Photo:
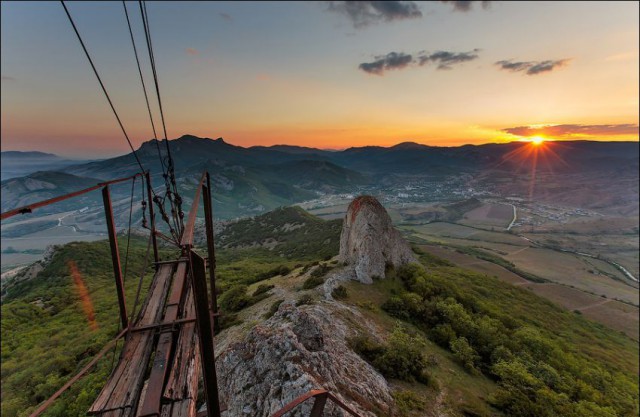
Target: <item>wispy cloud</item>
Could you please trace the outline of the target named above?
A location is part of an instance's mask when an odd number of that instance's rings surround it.
[[[191,56],[197,56],[201,53],[196,49],[190,47],[185,49],[186,53]]]
[[[535,75],[546,72],[550,72],[558,68],[564,67],[569,63],[570,59],[561,59],[559,60],[529,61],[522,61],[504,60],[498,61],[494,64],[500,67],[500,69],[515,72],[520,72],[524,71],[527,75]]]
[[[390,22],[388,21],[399,20],[422,17],[422,13],[415,2],[411,1],[328,1],[329,6],[328,10],[346,15],[351,21],[354,27],[360,28],[383,21]]]
[[[521,126],[502,129],[502,131],[516,136],[524,137],[541,136],[559,139],[572,139],[590,137],[607,136],[638,135],[640,127],[636,124],[612,124],[594,125],[572,124],[560,124],[562,125],[525,126]]]
[[[443,3],[447,3],[453,5],[453,10],[461,12],[467,12],[471,10],[474,3],[481,3],[482,7],[486,9],[490,6],[491,1],[461,1],[443,0],[439,0]]]
[[[1,78],[2,81],[14,81],[17,79],[13,78],[15,77],[9,76],[2,75]]]
[[[442,70],[451,70],[453,65],[473,60],[478,58],[479,49],[472,50],[474,51],[457,53],[445,51],[438,51],[432,54],[423,54],[418,56],[418,61],[419,65],[424,65],[428,63],[437,63],[438,65],[437,69]]]
[[[234,20],[233,19],[232,16],[226,13],[222,12],[218,13],[223,20],[230,22]]]
[[[385,55],[374,57],[374,61],[359,64],[358,68],[368,73],[378,75],[383,75],[386,70],[402,69],[411,66],[423,66],[432,63],[437,64],[437,69],[442,70],[450,70],[455,65],[478,58],[477,52],[480,50],[475,48],[472,52],[457,52],[440,51],[430,54],[422,51],[414,55],[401,52],[391,52]]]

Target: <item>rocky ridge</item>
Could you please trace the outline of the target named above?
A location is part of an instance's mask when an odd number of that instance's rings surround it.
[[[392,226],[388,214],[378,201],[371,197],[358,197],[350,206],[343,226],[340,256],[331,263],[346,262],[329,272],[325,284],[314,289],[300,292],[301,283],[314,271],[294,271],[287,276],[274,278],[268,283],[276,285],[272,292],[274,296],[241,312],[246,324],[225,330],[216,339],[217,363],[221,402],[227,406],[223,417],[249,416],[268,417],[299,396],[313,389],[327,389],[363,417],[372,417],[380,415],[397,416],[398,412],[389,385],[383,376],[349,347],[349,338],[365,333],[381,342],[385,337],[381,328],[354,308],[332,298],[331,290],[341,282],[354,278],[369,284],[374,276],[384,277],[385,264],[401,265],[413,259],[411,249]],[[284,299],[274,316],[262,321],[258,320],[275,298]],[[294,417],[307,417],[314,401],[307,401],[286,415]],[[323,416],[342,417],[348,415],[328,401]],[[306,296],[308,301],[300,302]]]

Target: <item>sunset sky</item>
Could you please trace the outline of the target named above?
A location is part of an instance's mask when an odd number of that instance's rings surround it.
[[[224,139],[239,146],[286,144],[330,148],[372,145],[388,146],[406,141],[443,146],[509,141],[535,136],[559,139],[638,140],[639,91],[639,2],[344,2],[157,2],[147,2],[151,33],[169,139],[186,134]],[[106,157],[128,152],[128,147],[60,3],[59,2],[1,2],[1,150],[36,150],[77,157]],[[124,13],[122,2],[67,2],[68,7],[135,146],[153,137]],[[127,3],[149,93],[153,85],[138,3]],[[154,104],[155,120],[160,121]]]

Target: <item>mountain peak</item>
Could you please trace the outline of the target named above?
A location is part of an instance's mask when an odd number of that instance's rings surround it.
[[[410,141],[406,141],[395,145],[389,148],[392,149],[417,149],[426,148],[429,146]]]

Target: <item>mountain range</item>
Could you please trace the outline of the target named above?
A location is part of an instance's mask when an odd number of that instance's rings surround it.
[[[639,142],[606,142],[578,141],[546,142],[539,146],[526,142],[438,147],[406,142],[390,147],[370,146],[334,151],[288,145],[243,147],[233,145],[222,140],[185,135],[168,143],[174,163],[179,188],[188,204],[200,173],[206,169],[211,175],[214,190],[215,216],[224,219],[256,214],[279,207],[338,193],[374,193],[395,192],[397,188],[414,182],[458,180],[455,187],[479,189],[500,194],[543,199],[565,198],[567,204],[584,204],[583,198],[566,196],[568,188],[573,194],[596,193],[605,208],[626,207],[639,196],[637,182],[639,162]],[[56,188],[69,189],[83,182],[76,177],[105,180],[128,176],[140,170],[132,153],[109,159],[65,166],[64,172],[75,177],[51,177],[48,182]],[[166,141],[151,140],[142,144],[136,152],[144,167],[151,170],[154,187],[163,190],[162,172],[167,160]],[[29,175],[2,181],[2,211],[14,208],[31,200],[30,196],[40,196],[33,188],[33,176]],[[534,174],[539,183],[534,197],[528,184]],[[16,157],[10,152],[2,152],[3,162]]]

